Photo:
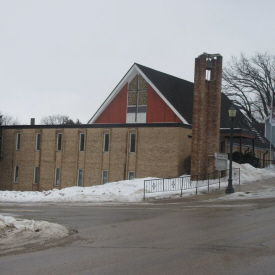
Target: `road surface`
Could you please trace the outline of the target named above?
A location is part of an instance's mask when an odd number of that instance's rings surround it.
[[[71,229],[72,234],[67,238],[57,242],[32,245],[21,247],[11,251],[7,248],[0,247],[0,275],[17,274],[82,274],[117,274],[121,275],[140,274],[275,274],[275,198],[237,201],[204,201],[208,199],[220,196],[224,191],[218,191],[204,196],[190,197],[176,200],[124,205],[64,204],[1,204],[0,213],[21,218],[40,220],[44,220],[61,224]],[[273,179],[260,183],[264,187],[273,185]],[[255,188],[246,186],[244,190]]]

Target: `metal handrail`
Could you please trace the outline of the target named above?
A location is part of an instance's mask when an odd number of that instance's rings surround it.
[[[190,175],[174,178],[164,178],[158,179],[144,180],[144,200],[147,193],[152,193],[172,191],[181,191],[181,197],[183,193],[183,190],[192,189],[196,189],[196,195],[199,188],[207,186],[209,191],[211,185],[218,183],[220,190],[221,179],[226,179],[228,177],[228,173],[229,169],[226,170],[210,172],[205,174],[197,175]],[[232,169],[234,177],[236,177],[236,171],[238,171],[238,181],[240,186],[240,168],[234,168]]]

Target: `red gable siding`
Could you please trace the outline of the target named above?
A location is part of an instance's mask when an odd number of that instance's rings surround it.
[[[128,82],[126,84],[117,95],[97,119],[94,123],[126,123],[127,99]]]
[[[153,89],[150,85],[148,85],[147,102],[147,108],[146,121],[147,123],[164,122],[182,122],[177,116],[170,108]],[[94,123],[126,123],[127,103],[127,94],[128,84],[126,84],[112,101],[97,119]]]
[[[162,122],[181,122],[181,121],[177,116],[170,108],[161,98],[153,89],[149,84],[147,98],[147,108],[146,121],[147,123]]]

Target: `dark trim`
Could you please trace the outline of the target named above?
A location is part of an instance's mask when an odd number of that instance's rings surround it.
[[[80,129],[87,128],[142,128],[155,127],[153,128],[159,127],[163,128],[164,127],[179,127],[183,128],[192,129],[192,126],[188,124],[178,123],[170,122],[172,123],[166,122],[168,123],[141,123],[109,124],[89,124],[69,125],[15,125],[3,126],[0,128],[5,129],[39,129],[43,128],[48,129],[56,129],[77,128],[82,128]]]
[[[250,139],[254,139],[256,138],[256,134],[253,132],[245,129],[239,128],[235,128],[233,133],[233,137],[236,138],[241,138],[239,137]],[[230,135],[230,130],[229,128],[227,129],[220,129],[220,135],[224,137],[229,137]]]

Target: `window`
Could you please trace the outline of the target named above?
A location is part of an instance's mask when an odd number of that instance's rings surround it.
[[[16,150],[20,150],[21,136],[21,134],[19,133],[17,133],[16,146]]]
[[[14,172],[14,183],[18,183],[18,174],[19,168],[16,164]]]
[[[109,133],[104,133],[104,139],[103,152],[109,152]]]
[[[145,80],[141,75],[136,75],[133,79],[129,84],[128,86],[127,107],[127,113],[126,122],[129,123],[145,123],[146,121],[147,100],[147,96],[148,84]]]
[[[136,151],[136,134],[134,133],[130,133],[130,145],[129,149],[130,153],[135,153]]]
[[[40,133],[37,133],[36,136],[36,150],[39,151],[40,149]]]
[[[84,152],[84,148],[85,134],[84,133],[80,133],[79,149],[80,152]]]
[[[77,186],[82,186],[83,184],[83,170],[82,169],[78,169],[78,175]]]
[[[60,184],[60,168],[56,168],[55,173],[55,186],[59,186]]]
[[[58,133],[57,136],[57,151],[61,151],[62,145],[62,133]]]
[[[108,180],[108,171],[106,170],[102,170],[102,184],[106,184]]]
[[[220,151],[221,153],[225,153],[225,140],[221,140],[220,143]]]
[[[134,172],[133,171],[129,171],[128,174],[128,179],[130,180],[134,179]]]
[[[38,179],[39,171],[39,167],[35,167],[34,170],[34,184],[38,184]]]

